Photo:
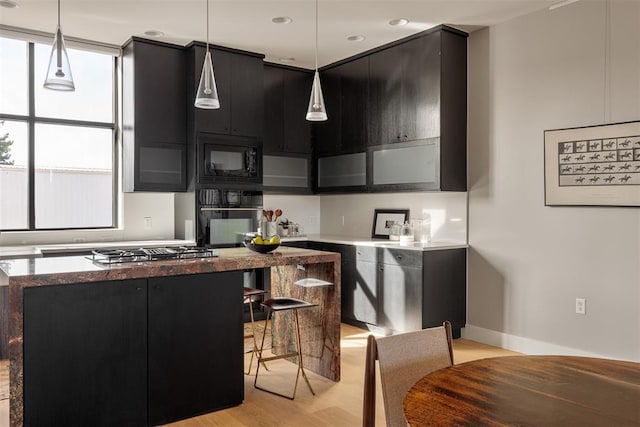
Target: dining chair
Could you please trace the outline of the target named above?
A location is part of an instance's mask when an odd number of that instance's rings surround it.
[[[442,326],[430,328],[419,331],[400,334],[377,338],[372,335],[368,335],[365,366],[363,414],[363,427],[373,427],[375,423],[376,393],[376,361],[378,359],[387,427],[407,426],[403,413],[403,398],[412,385],[425,375],[436,370],[453,365],[453,354],[451,325],[449,321],[445,321]]]

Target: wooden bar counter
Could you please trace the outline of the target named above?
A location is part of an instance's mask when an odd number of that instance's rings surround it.
[[[184,345],[183,354],[202,353],[214,359],[221,353],[233,352],[234,357],[220,360],[232,360],[232,375],[242,386],[242,270],[271,268],[271,296],[293,296],[318,304],[318,308],[302,317],[304,365],[307,369],[334,381],[340,381],[340,253],[281,247],[268,254],[257,254],[245,248],[216,249],[216,257],[126,263],[102,265],[82,256],[7,260],[0,267],[0,286],[9,286],[10,426],[30,425],[24,412],[35,411],[26,404],[28,383],[25,373],[29,362],[35,365],[51,356],[65,363],[87,363],[71,351],[64,353],[26,354],[29,349],[47,349],[45,345],[37,346],[27,341],[30,333],[44,335],[50,323],[65,322],[66,308],[82,310],[84,304],[110,303],[102,314],[92,306],[82,313],[88,313],[87,323],[96,322],[95,339],[106,341],[107,354],[113,346],[123,345],[123,349],[137,348],[142,355],[136,356],[134,366],[144,367],[133,373],[119,365],[113,374],[123,375],[124,380],[133,377],[144,393],[136,409],[128,408],[128,412],[138,411],[143,418],[130,418],[128,413],[111,421],[124,425],[153,425],[188,417],[160,414],[156,419],[151,415],[155,397],[148,389],[169,387],[151,378],[154,363],[151,359],[153,341],[168,330],[164,323],[175,317],[170,300],[169,305],[159,306],[153,292],[170,288],[169,298],[174,298],[176,307],[183,303],[182,294],[193,288],[199,293],[183,300],[206,304],[204,313],[186,313],[186,321],[199,318],[206,329],[209,317],[216,323],[215,331],[231,337],[232,349],[213,347],[207,341],[192,343],[191,331],[172,330],[172,335],[161,336],[159,341],[165,345],[160,353],[181,354],[170,347]],[[140,321],[140,328],[132,335],[127,335],[129,329],[111,334],[101,326],[103,319],[122,314],[128,316],[117,323],[115,328],[128,327],[133,322],[130,318]],[[109,365],[95,366],[96,378],[86,378],[98,383],[87,385],[80,395],[95,392],[103,399],[102,382],[110,383],[102,373]],[[297,280],[311,278],[332,282],[333,286],[318,288],[305,288],[294,284]],[[59,308],[52,297],[64,291],[72,303]],[[240,401],[222,403],[213,409],[193,409],[201,413],[241,403],[243,396],[241,389]],[[291,327],[286,321],[275,322],[275,333],[284,332]],[[211,382],[213,387],[227,387],[221,377],[206,384],[205,393]],[[101,358],[100,347],[93,344],[76,348],[95,347],[88,353]],[[164,363],[160,372],[171,372],[175,368],[185,368]],[[69,404],[69,413],[85,410],[79,404]],[[52,338],[45,344],[65,342],[65,336]],[[93,290],[109,290],[107,294],[92,298]],[[93,415],[92,425],[103,425],[100,415]],[[219,368],[220,362],[207,362],[214,367],[203,366],[203,370]],[[195,393],[190,386],[180,392],[186,394]],[[105,420],[111,416],[108,411],[116,408],[105,408]],[[200,373],[196,369],[193,379],[197,382]],[[110,302],[117,297],[123,298],[115,303]],[[213,295],[208,300],[201,295]],[[77,318],[68,317],[78,324]],[[229,327],[224,326],[228,318]],[[195,364],[186,360],[184,364]]]

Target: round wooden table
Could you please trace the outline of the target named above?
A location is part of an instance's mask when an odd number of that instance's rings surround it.
[[[453,366],[430,373],[417,382],[406,394],[403,406],[405,417],[410,426],[447,425],[471,425],[496,426],[500,425],[609,426],[640,426],[640,363],[570,356],[509,356],[484,359]]]

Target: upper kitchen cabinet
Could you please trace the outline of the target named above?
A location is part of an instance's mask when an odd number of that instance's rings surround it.
[[[436,146],[438,151],[435,167],[439,175],[433,180],[431,176],[425,181],[403,183],[420,186],[424,184],[424,188],[454,191],[466,191],[466,140],[467,34],[449,27],[442,26],[406,41],[370,54],[369,103],[369,132],[368,145],[375,148],[373,152],[393,150],[395,147],[379,147],[387,144],[423,141]],[[372,183],[375,191],[376,185],[375,178]],[[370,175],[375,175],[375,169]]]
[[[263,183],[265,192],[270,193],[305,194],[311,192],[310,166],[311,160],[311,123],[305,119],[314,74],[307,70],[265,63],[264,70],[264,109],[265,125],[264,132]]]
[[[133,37],[123,47],[122,63],[123,67],[123,186],[124,192],[141,191],[185,191],[187,179],[186,170],[186,83],[185,53],[182,47],[165,43]]]
[[[189,116],[193,124],[193,133],[203,132],[259,138],[263,138],[263,55],[246,52],[216,46],[210,47],[217,90],[220,102],[220,108],[211,110],[195,108],[191,102],[190,107],[193,114]],[[189,52],[188,67],[190,93],[195,97],[195,92],[200,79],[206,48],[205,43],[193,42],[188,47]]]
[[[319,155],[333,155],[354,153],[366,149],[368,137],[368,97],[369,57],[365,56],[324,69],[321,74],[321,81],[325,103],[327,110],[328,120],[317,125],[316,146]]]
[[[265,118],[264,137],[264,154],[311,154],[311,123],[305,119],[312,85],[313,73],[307,70],[297,69],[264,63],[264,114]]]

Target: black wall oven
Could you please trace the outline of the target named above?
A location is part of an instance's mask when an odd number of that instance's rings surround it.
[[[259,189],[262,183],[263,172],[262,167],[262,140],[239,137],[213,134],[201,133],[198,137],[198,176],[200,184],[227,184],[238,185],[246,189]]]
[[[242,246],[242,241],[247,233],[257,232],[258,221],[262,213],[262,192],[254,190],[244,190],[209,188],[197,190],[197,209],[198,219],[197,242],[198,246],[215,248],[232,247]]]

